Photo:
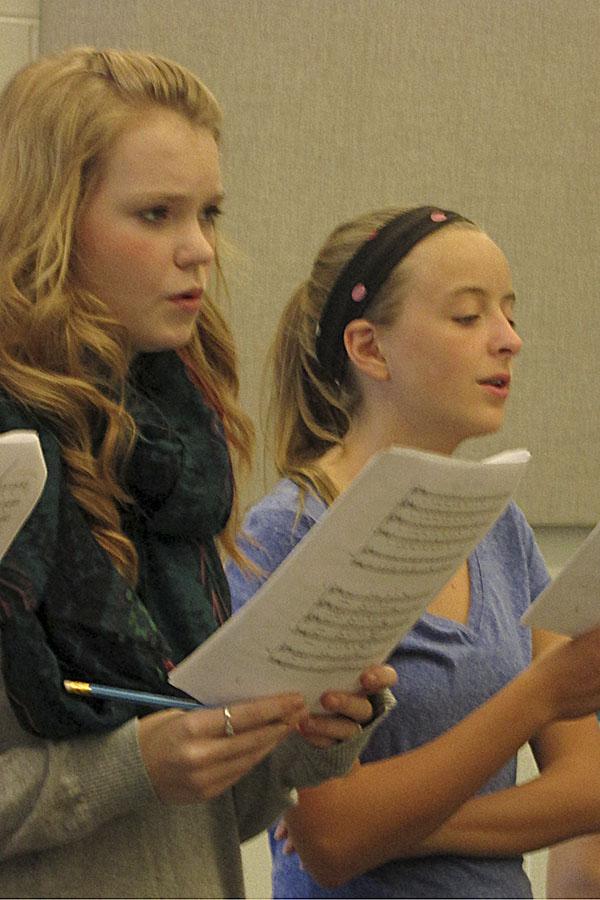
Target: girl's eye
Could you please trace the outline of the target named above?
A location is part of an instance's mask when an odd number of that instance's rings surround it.
[[[139,214],[142,219],[146,222],[152,224],[163,221],[168,217],[168,210],[166,206],[157,206],[141,211]]]
[[[217,218],[222,215],[222,211],[220,207],[215,204],[205,208],[202,212],[201,217],[202,221],[209,223],[214,224]]]
[[[479,318],[479,316],[474,314],[472,315],[468,315],[464,316],[454,317],[454,321],[461,325],[465,325],[466,326],[474,324]]]

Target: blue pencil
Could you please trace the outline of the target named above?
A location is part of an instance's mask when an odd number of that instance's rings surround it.
[[[114,687],[78,681],[63,680],[63,686],[67,692],[82,696],[94,696],[99,698],[120,700],[120,701],[159,707],[196,709],[203,708],[204,704],[191,700],[180,699],[172,696],[118,688]]]

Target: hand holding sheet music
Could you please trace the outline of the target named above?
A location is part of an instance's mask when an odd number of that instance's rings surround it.
[[[3,557],[21,527],[30,514],[42,491],[46,478],[46,468],[37,432],[30,430],[14,430],[0,434],[0,559]]]
[[[326,689],[356,690],[360,673],[369,665],[384,660],[503,511],[523,474],[530,453],[520,449],[475,463],[396,447],[375,456],[260,589],[249,603],[171,673],[170,682],[204,703],[220,704],[288,690],[304,692],[309,705],[317,712],[319,695]]]

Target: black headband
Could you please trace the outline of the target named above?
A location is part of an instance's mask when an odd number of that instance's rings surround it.
[[[332,382],[339,382],[344,371],[346,355],[343,339],[345,328],[349,322],[364,315],[365,311],[393,270],[417,243],[433,232],[454,221],[470,221],[456,213],[428,205],[403,212],[371,235],[359,248],[340,273],[325,303],[318,326],[315,346],[317,358],[324,373]]]

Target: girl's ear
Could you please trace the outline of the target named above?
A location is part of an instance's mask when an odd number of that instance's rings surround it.
[[[390,376],[386,360],[379,345],[376,326],[365,319],[354,319],[346,327],[344,334],[344,343],[347,354],[354,366],[362,373],[378,381],[388,381]]]

